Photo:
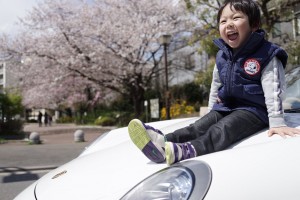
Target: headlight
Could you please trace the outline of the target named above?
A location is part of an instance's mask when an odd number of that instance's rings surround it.
[[[203,199],[207,192],[211,182],[211,171],[209,167],[206,163],[199,161],[190,161],[186,162],[183,162],[160,171],[147,178],[137,185],[124,196],[120,200],[165,200],[169,199],[174,200]]]

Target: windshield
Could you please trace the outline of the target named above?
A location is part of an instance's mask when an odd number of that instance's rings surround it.
[[[286,74],[286,82],[287,86],[286,93],[286,98],[283,104],[283,106],[285,110],[285,112],[300,112],[300,70],[300,66],[290,71]]]

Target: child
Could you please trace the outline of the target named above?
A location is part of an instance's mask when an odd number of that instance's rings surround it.
[[[260,24],[260,12],[259,8],[255,2],[251,0],[226,0],[219,10],[217,18],[219,26],[219,30],[221,38],[213,41],[219,48],[216,58],[216,64],[213,73],[213,77],[208,105],[209,111],[205,116],[188,126],[165,135],[160,131],[149,126],[136,119],[132,120],[128,126],[129,134],[134,144],[152,161],[158,163],[166,161],[168,165],[190,158],[226,149],[230,145],[263,129],[269,126],[269,130],[268,135],[278,134],[284,138],[286,135],[293,136],[300,134],[300,130],[286,126],[283,116],[282,99],[283,93],[285,89],[284,70],[287,62],[287,56],[286,52],[277,46],[264,39],[265,32],[259,28]]]

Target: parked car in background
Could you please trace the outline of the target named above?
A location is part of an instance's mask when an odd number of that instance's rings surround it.
[[[235,200],[251,200],[255,199],[272,200],[298,200],[300,196],[300,136],[283,139],[278,134],[268,138],[266,129],[233,145],[226,150],[194,158],[169,166],[163,163],[157,164],[150,161],[136,148],[129,138],[127,127],[113,130],[101,136],[88,147],[75,159],[50,172],[38,180],[17,196],[14,200],[113,200],[117,199],[126,200],[161,200],[165,199],[192,200],[218,200],[222,199]],[[293,70],[286,75],[287,85],[286,100],[284,104],[286,120],[289,126],[300,128],[300,67]],[[155,127],[161,129],[165,134],[194,122],[198,118],[185,118],[149,123]]]

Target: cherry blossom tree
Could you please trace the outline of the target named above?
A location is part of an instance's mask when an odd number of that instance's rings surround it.
[[[92,87],[96,98],[105,97],[104,89],[108,89],[132,100],[136,114],[140,115],[145,90],[150,87],[154,78],[161,71],[158,67],[162,53],[162,49],[158,42],[158,37],[164,33],[174,34],[186,30],[188,25],[184,16],[184,6],[171,0],[95,0],[91,3],[80,1],[76,2],[69,0],[45,0],[32,10],[20,23],[22,27],[20,34],[11,39],[5,36],[0,37],[0,45],[2,50],[16,56],[22,60],[15,70],[22,81],[25,104],[33,106],[54,106],[71,101],[76,102],[74,97],[83,95],[84,88]],[[100,90],[103,94],[99,95]]]

